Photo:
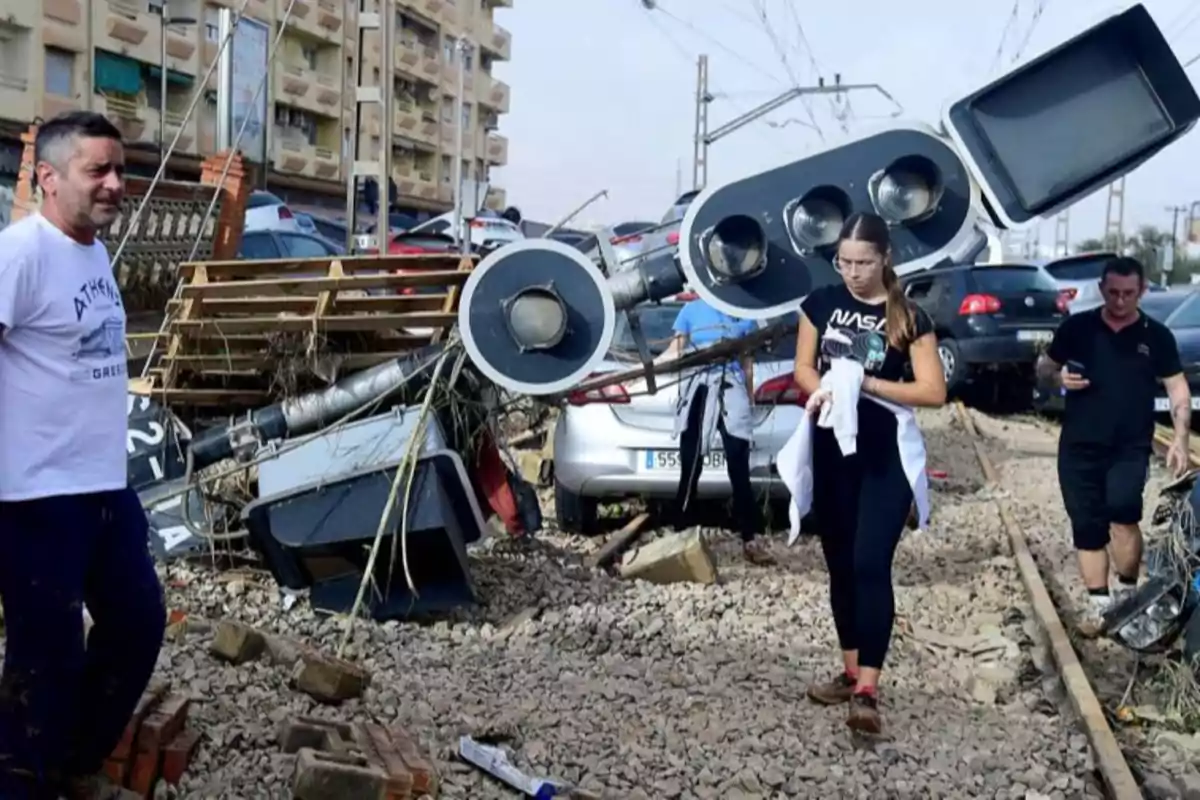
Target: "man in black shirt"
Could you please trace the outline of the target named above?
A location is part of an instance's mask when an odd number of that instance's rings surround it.
[[[1105,302],[1100,308],[1071,316],[1060,327],[1038,367],[1040,377],[1067,390],[1058,459],[1058,474],[1065,508],[1070,520],[1082,578],[1090,596],[1089,611],[1080,622],[1080,632],[1095,635],[1103,612],[1137,586],[1142,556],[1142,537],[1139,525],[1154,428],[1154,398],[1159,380],[1166,386],[1175,433],[1168,454],[1168,466],[1178,475],[1187,469],[1191,400],[1174,336],[1164,325],[1140,312],[1138,305],[1146,286],[1143,266],[1133,258],[1117,257],[1106,263],[1099,285]],[[1111,548],[1119,594],[1110,596],[1107,551]]]

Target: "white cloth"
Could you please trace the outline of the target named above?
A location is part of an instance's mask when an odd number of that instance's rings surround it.
[[[857,409],[865,373],[862,364],[849,358],[834,358],[821,381],[821,389],[829,392],[831,399],[821,408],[817,423],[821,428],[832,429],[842,454],[847,456],[856,454],[858,426]]]
[[[725,429],[730,435],[749,441],[753,440],[753,414],[745,382],[734,371],[708,368],[695,372],[680,380],[673,435],[676,439],[681,436],[686,427],[692,404],[700,387],[706,386],[705,407],[701,424],[700,455],[706,455],[711,449],[718,419],[724,422]]]
[[[812,418],[806,415],[797,429],[778,454],[777,463],[781,479],[791,495],[789,506],[790,531],[788,544],[794,544],[800,533],[801,519],[811,511],[813,497]],[[924,442],[913,409],[893,403],[871,395],[864,395],[867,399],[889,409],[897,418],[897,445],[902,467],[911,487],[917,509],[920,529],[925,529],[929,523],[930,505],[928,478],[926,471],[927,456]],[[855,419],[855,430],[857,425],[857,402],[851,406]],[[835,394],[833,402],[838,402]]]
[[[124,309],[104,244],[80,245],[36,213],[0,231],[0,412],[0,500],[9,501],[119,489],[126,486],[127,388]]]

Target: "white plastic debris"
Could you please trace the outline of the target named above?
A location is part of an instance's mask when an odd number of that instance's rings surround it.
[[[459,747],[459,756],[465,761],[472,764],[513,788],[536,800],[567,795],[572,790],[568,785],[548,779],[530,777],[511,764],[506,753],[500,747],[479,743],[469,736],[461,736]]]

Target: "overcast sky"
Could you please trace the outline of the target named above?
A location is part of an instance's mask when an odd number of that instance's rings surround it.
[[[796,81],[806,84],[841,73],[843,83],[879,83],[903,105],[904,119],[935,122],[944,105],[1013,63],[1033,57],[1127,5],[1103,0],[696,0],[658,0],[659,11],[647,11],[640,0],[515,0],[513,9],[497,11],[497,21],[513,33],[513,60],[497,67],[496,74],[512,86],[511,113],[502,118],[500,131],[510,139],[509,164],[493,178],[528,218],[549,221],[562,215],[602,188],[610,193],[580,219],[589,221],[658,220],[674,198],[680,164],[684,189],[690,188],[697,55],[709,54],[710,90],[719,95],[710,112],[710,128],[773,97]],[[827,98],[797,101],[712,145],[708,183],[723,182],[800,157],[824,146],[810,122],[808,107],[828,142],[843,136],[841,116],[851,133],[885,124],[896,106],[874,91],[848,94],[850,114]],[[1194,131],[1129,176],[1126,194],[1126,230],[1145,223],[1169,227],[1168,206],[1200,201],[1200,136]],[[1200,53],[1200,4],[1192,0],[1145,0],[1182,61]],[[1072,243],[1104,232],[1107,190],[1072,207],[1069,226]],[[1054,222],[1041,225],[1043,245],[1054,241]],[[1190,69],[1193,80],[1200,76],[1200,61]]]

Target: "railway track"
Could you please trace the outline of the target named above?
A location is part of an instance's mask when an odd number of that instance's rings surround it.
[[[994,499],[1005,528],[1020,575],[1038,623],[1045,637],[1060,674],[1066,694],[1095,753],[1096,765],[1109,796],[1115,800],[1140,800],[1143,795],[1088,675],[1072,642],[1036,560],[1025,532],[1002,495],[997,495]],[[998,487],[1001,477],[972,413],[959,401],[956,406],[958,418],[970,437],[981,468],[988,483]],[[1200,464],[1200,452],[1192,450],[1193,463]],[[1159,440],[1163,431],[1156,431],[1155,442],[1165,447]]]

